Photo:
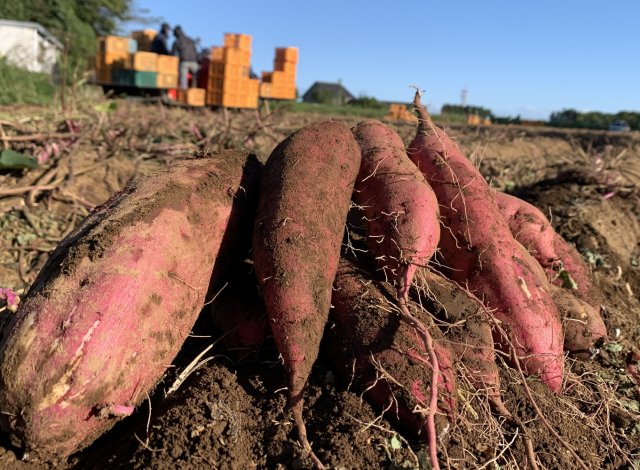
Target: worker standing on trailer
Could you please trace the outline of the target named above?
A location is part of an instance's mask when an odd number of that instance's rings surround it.
[[[189,87],[188,80],[188,74],[192,73],[192,85],[195,86],[197,79],[197,74],[199,67],[197,60],[197,51],[195,43],[192,39],[185,35],[180,26],[176,26],[174,30],[175,41],[174,41],[172,49],[172,54],[178,57],[180,61],[179,76],[180,88],[185,89]]]
[[[159,32],[155,37],[152,42],[150,47],[150,51],[158,54],[165,55],[171,55],[168,44],[169,44],[169,39],[170,27],[168,23],[163,23]]]

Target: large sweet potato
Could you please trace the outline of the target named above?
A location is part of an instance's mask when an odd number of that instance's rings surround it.
[[[500,192],[495,192],[495,200],[515,239],[521,243],[540,264],[545,270],[547,276],[555,285],[563,285],[563,278],[558,276],[560,267],[569,274],[575,283],[572,293],[597,309],[601,302],[601,296],[591,281],[588,269],[577,251],[554,230],[545,215],[536,207],[516,197]]]
[[[388,279],[397,281],[399,298],[405,299],[417,267],[426,264],[436,251],[440,236],[438,203],[434,194],[424,177],[407,155],[401,137],[394,131],[376,120],[367,120],[361,122],[352,129],[362,153],[362,160],[352,199],[360,208],[365,222],[368,248],[375,258],[378,266]]]
[[[223,334],[222,340],[225,346],[229,351],[242,355],[252,352],[257,352],[266,340],[270,332],[264,304],[256,286],[255,276],[243,276],[232,279],[218,295],[215,299],[202,313],[209,315],[213,323]]]
[[[348,127],[340,122],[325,121],[313,124],[294,133],[276,147],[266,163],[263,177],[253,239],[255,271],[262,289],[266,308],[275,340],[289,376],[289,400],[302,444],[310,452],[302,416],[302,399],[306,381],[317,356],[320,342],[329,312],[332,286],[339,260],[341,243],[353,187],[360,165],[360,150]]]
[[[599,313],[590,305],[586,302],[572,295],[571,291],[552,285],[551,288],[551,294],[558,309],[563,323],[564,337],[564,347],[565,351],[577,353],[582,353],[589,350],[596,342],[607,335],[607,330],[603,320]]]
[[[485,306],[476,298],[455,283],[432,271],[422,267],[416,272],[412,296],[425,308],[439,319],[445,327],[444,331],[446,340],[450,348],[454,351],[464,373],[476,389],[486,391],[487,395],[494,400],[500,400],[500,381],[497,367],[490,323]]]
[[[434,125],[416,93],[415,104],[421,116],[417,134],[408,151],[410,157],[423,173],[433,189],[440,205],[442,224],[440,248],[445,262],[450,269],[447,274],[456,282],[465,285],[493,311],[496,318],[504,322],[512,345],[528,373],[539,374],[544,382],[555,391],[560,391],[564,366],[562,352],[562,329],[557,310],[549,293],[547,280],[538,276],[534,268],[536,262],[513,237],[494,200],[492,190],[479,172],[444,131]],[[511,349],[507,344],[500,344],[503,349]]]
[[[429,405],[432,366],[420,333],[402,320],[399,309],[394,302],[394,293],[388,284],[378,281],[370,281],[364,272],[347,260],[341,260],[335,283],[332,299],[333,308],[330,318],[335,325],[331,328],[328,349],[336,372],[344,382],[354,384],[374,406],[405,428],[427,439],[426,410]],[[425,312],[409,301],[409,310],[427,326],[432,337],[439,367],[438,392],[438,409],[451,419],[456,411],[456,378],[452,363],[453,354],[446,345],[446,341]]]
[[[242,225],[242,217],[247,205],[256,202],[260,164],[253,156],[230,150],[207,158],[184,161],[134,183],[98,208],[60,243],[37,278],[5,333],[0,346],[0,415],[3,428],[10,432],[13,443],[44,459],[65,456],[88,444],[123,416],[129,414],[161,378],[190,331],[203,305],[212,278],[224,274],[224,261],[219,253],[233,253],[238,241],[251,234],[251,224]]]

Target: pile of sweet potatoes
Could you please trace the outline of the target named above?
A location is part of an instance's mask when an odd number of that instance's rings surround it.
[[[93,212],[57,248],[2,333],[0,348],[0,424],[13,443],[43,459],[63,458],[91,443],[98,435],[134,409],[159,382],[207,302],[247,256],[252,257],[255,273],[238,279],[206,310],[225,333],[226,347],[255,347],[265,340],[270,330],[287,372],[289,402],[300,441],[316,467],[323,467],[307,438],[303,406],[304,389],[317,356],[322,353],[331,360],[344,384],[358,391],[400,428],[427,441],[432,468],[438,468],[438,447],[447,423],[456,421],[458,376],[487,396],[497,414],[510,415],[501,401],[496,351],[558,393],[562,393],[564,353],[588,351],[607,332],[599,312],[600,298],[578,253],[554,231],[543,213],[520,199],[494,191],[446,133],[433,122],[415,94],[419,122],[416,137],[407,148],[394,130],[376,121],[363,121],[351,129],[340,121],[322,121],[300,129],[277,146],[263,168],[253,156],[231,151],[182,162],[132,185]]]

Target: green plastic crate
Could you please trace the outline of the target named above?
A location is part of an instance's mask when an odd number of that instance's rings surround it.
[[[157,72],[138,71],[123,69],[118,69],[113,71],[113,81],[118,84],[138,87],[141,88],[157,88]]]

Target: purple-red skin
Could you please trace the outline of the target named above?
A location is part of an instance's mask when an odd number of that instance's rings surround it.
[[[420,268],[415,275],[412,297],[416,297],[418,303],[428,310],[440,320],[451,325],[445,332],[445,340],[456,356],[457,360],[462,364],[466,375],[472,384],[477,390],[486,392],[489,397],[495,400],[500,400],[500,379],[498,371],[489,316],[484,305],[474,296],[452,281],[426,268]]]
[[[4,301],[6,305],[7,310],[14,313],[17,309],[20,302],[20,298],[12,289],[8,288],[0,288],[0,301]]]
[[[26,295],[0,343],[0,404],[2,425],[14,444],[43,460],[63,458],[89,444],[142,401],[158,382],[184,342],[201,310],[212,278],[212,271],[225,272],[219,253],[226,253],[241,236],[238,224],[249,195],[256,195],[260,165],[256,158],[241,152],[226,151],[212,157],[181,162],[135,183],[99,207],[60,243]]]
[[[494,192],[495,200],[515,239],[521,243],[538,262],[544,268],[547,278],[557,286],[562,286],[563,282],[558,276],[559,265],[558,261],[562,261],[562,267],[571,277],[575,282],[577,287],[571,291],[577,297],[587,302],[593,307],[598,309],[600,304],[598,292],[591,280],[588,269],[576,249],[562,238],[552,227],[545,215],[536,207],[516,197],[500,192]]]
[[[442,224],[440,249],[444,260],[449,269],[446,274],[453,280],[465,286],[486,305],[497,319],[503,322],[525,372],[538,375],[555,393],[561,390],[563,373],[562,328],[557,309],[548,291],[548,282],[535,274],[535,261],[513,237],[494,200],[492,190],[479,172],[444,131],[434,125],[416,94],[416,106],[420,115],[418,131],[408,150],[408,155],[423,173],[433,189],[439,202]],[[509,347],[496,332],[495,337],[501,349],[508,351]]]
[[[318,354],[320,343],[329,313],[332,287],[339,261],[341,244],[352,192],[360,164],[360,150],[349,128],[343,122],[325,121],[312,124],[297,131],[278,145],[267,161],[261,182],[260,197],[253,238],[253,260],[274,338],[289,376],[289,402],[302,435],[302,398],[307,379]]]
[[[372,281],[350,261],[341,260],[336,278],[332,301],[333,307],[331,315],[332,326],[328,350],[336,372],[343,382],[353,384],[360,392],[364,391],[368,401],[379,410],[386,410],[386,416],[399,422],[401,426],[427,440],[425,416],[412,411],[417,405],[424,411],[429,405],[431,378],[431,365],[421,335],[392,311],[390,306],[394,300],[394,293],[388,284],[378,281]],[[447,346],[446,342],[427,314],[408,301],[408,306],[412,314],[425,324],[434,340],[434,349],[438,360],[440,372],[438,386],[439,414],[445,414],[448,420],[454,420],[457,406],[455,370],[453,366],[454,355]],[[385,378],[379,367],[385,370],[394,380]],[[395,384],[394,379],[402,385]]]
[[[502,215],[507,222],[513,237],[524,246],[533,257],[544,267],[551,266],[558,258],[554,248],[554,237],[555,233],[551,225],[541,211],[535,207],[511,195],[495,191],[494,196],[495,200]]]
[[[352,130],[362,152],[361,166],[354,189],[353,200],[361,208],[366,228],[368,248],[375,258],[379,269],[383,271],[387,279],[397,280],[399,297],[405,299],[417,267],[426,265],[436,251],[440,236],[438,204],[434,193],[422,174],[408,157],[401,137],[392,129],[375,120],[366,120],[357,124]]]
[[[244,282],[236,282],[234,285],[224,289],[208,309],[212,318],[214,325],[222,331],[224,344],[228,350],[236,350],[241,353],[249,351],[258,351],[269,335],[269,326],[267,320],[266,311],[262,300],[257,293]],[[246,277],[240,281],[252,282],[251,286],[255,285],[255,279]]]
[[[572,291],[551,285],[551,293],[555,303],[558,308],[563,323],[564,337],[564,350],[570,352],[587,352],[597,341],[607,336],[607,330],[603,320],[598,311],[586,302],[572,295]]]

